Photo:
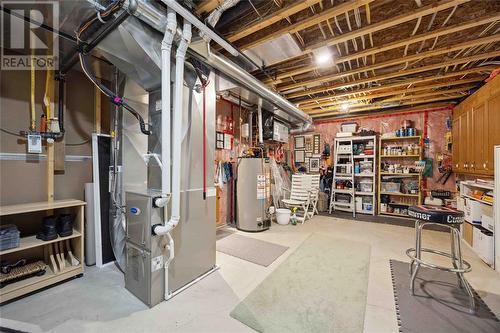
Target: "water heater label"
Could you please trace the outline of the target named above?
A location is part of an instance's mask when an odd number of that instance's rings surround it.
[[[259,174],[257,176],[257,199],[265,199],[266,197],[266,179],[265,175]]]
[[[139,208],[135,207],[131,207],[130,209],[130,213],[133,215],[138,215],[142,212],[141,211]]]
[[[158,256],[153,258],[152,257],[151,264],[151,272],[154,272],[163,268],[163,256]]]

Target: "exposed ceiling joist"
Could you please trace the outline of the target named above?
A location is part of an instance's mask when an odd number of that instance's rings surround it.
[[[305,52],[311,52],[315,49],[326,46],[329,46],[345,42],[358,37],[389,28],[393,27],[406,22],[456,6],[471,1],[469,0],[445,0],[420,8],[409,13],[405,13],[395,17],[379,22],[367,26],[335,37],[329,40],[316,43],[306,47]]]
[[[493,65],[479,68],[474,68],[447,73],[443,75],[432,75],[424,77],[416,77],[403,80],[396,82],[368,88],[351,91],[343,93],[334,94],[323,97],[321,97],[305,100],[297,104],[302,108],[304,106],[317,104],[323,101],[331,101],[332,98],[348,96],[352,94],[368,93],[386,89],[390,89],[405,86],[427,82],[452,78],[453,77],[471,75],[469,74],[486,73],[494,69]]]
[[[244,44],[239,47],[244,50],[254,47],[265,42],[279,37],[288,33],[292,34],[318,24],[330,18],[362,6],[375,0],[351,0],[323,11],[289,26],[279,29],[257,39]],[[454,0],[455,2],[460,0]]]
[[[410,44],[420,42],[445,35],[454,33],[472,28],[494,22],[500,20],[500,14],[495,14],[486,17],[469,21],[465,23],[462,23],[413,36],[408,38],[383,45],[366,49],[334,60],[337,62],[341,62],[353,60],[398,48]],[[287,68],[282,68],[287,72],[276,75],[276,79],[274,82],[279,83],[280,80],[284,78],[301,74],[321,68],[321,66],[313,63],[313,64],[290,70]]]
[[[359,80],[347,84],[343,83],[330,86],[326,86],[298,92],[287,95],[287,98],[295,98],[328,91],[361,84],[397,77],[409,75],[418,73],[442,68],[448,66],[466,63],[472,61],[494,58],[500,56],[500,51],[494,51],[466,57],[444,61],[437,64],[429,65],[407,70],[402,70],[365,79]]]
[[[457,85],[461,85],[471,83],[477,83],[483,79],[479,77],[463,80],[455,80],[446,82],[442,82],[423,86],[409,88],[397,90],[386,91],[378,93],[374,93],[366,95],[359,97],[350,97],[354,94],[360,94],[356,90],[349,93],[341,94],[334,96],[337,98],[348,97],[349,101],[355,101],[359,100],[377,98],[401,94],[428,90],[436,88],[439,88]],[[301,110],[312,110],[317,109],[321,107],[330,107],[342,103],[342,100],[335,101],[331,101],[301,106]]]
[[[324,83],[348,76],[373,70],[396,65],[404,63],[445,54],[447,53],[456,51],[475,46],[500,41],[500,33],[491,36],[475,39],[465,42],[445,47],[416,54],[410,56],[402,57],[391,60],[368,66],[361,67],[350,71],[330,74],[295,83],[283,85],[278,85],[277,90],[282,91],[289,90],[313,84]]]
[[[196,13],[199,15],[210,12],[213,10],[223,2],[226,0],[205,0],[201,2],[201,3],[196,9]]]
[[[253,25],[246,27],[235,33],[231,35],[226,38],[231,42],[236,41],[258,31],[263,29],[292,15],[318,3],[322,0],[298,0],[290,5],[280,9],[264,17]]]
[[[408,101],[402,102],[397,105],[398,107],[407,105],[411,105],[424,104],[441,101],[452,100],[456,99],[461,97],[461,95],[457,95],[453,96],[445,96],[434,98],[427,98],[421,99],[414,101]],[[383,110],[385,107],[382,105],[372,105],[364,107],[349,110],[348,114],[356,113],[366,111],[371,111],[375,112],[378,110]],[[327,112],[311,116],[315,119],[324,117],[328,117],[340,115],[345,115],[347,112],[339,111],[332,112]]]
[[[349,107],[361,107],[369,105],[381,105],[385,103],[398,101],[403,100],[409,100],[417,98],[419,99],[433,96],[437,96],[441,95],[461,93],[464,92],[468,95],[468,91],[474,87],[474,85],[468,85],[468,86],[445,90],[437,91],[423,92],[418,94],[414,94],[399,96],[406,92],[395,93],[389,96],[393,96],[395,97],[390,97],[383,100],[370,103],[351,103]],[[325,108],[318,110],[307,111],[308,114],[313,115],[333,111],[337,111],[342,109],[342,103],[338,103],[338,104],[331,107]],[[366,99],[370,99],[368,95]]]

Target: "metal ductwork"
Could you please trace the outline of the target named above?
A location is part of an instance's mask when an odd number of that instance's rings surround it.
[[[166,26],[166,12],[160,5],[140,0],[129,0],[125,5],[135,18],[130,18],[111,36],[100,45],[100,49],[104,51],[109,60],[149,91],[159,86],[160,80],[160,45]],[[230,60],[220,55],[211,52],[208,44],[201,39],[191,44],[188,54],[197,58],[231,80],[261,97],[289,116],[293,125],[308,129],[312,124],[312,118],[282,96],[270,90],[267,86]],[[184,19],[197,20],[197,22],[190,22],[199,29],[214,32],[192,15]],[[180,10],[180,15],[187,15],[184,10]],[[174,10],[181,5],[177,2]],[[136,18],[148,25],[141,24]],[[231,45],[230,49],[234,54],[234,49]],[[121,51],[116,48],[123,48]],[[152,31],[150,27],[157,31]],[[118,44],[117,39],[121,40]]]

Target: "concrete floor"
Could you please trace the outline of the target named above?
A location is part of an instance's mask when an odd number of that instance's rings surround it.
[[[347,220],[323,216],[317,216],[303,225],[291,226],[281,226],[274,224],[270,230],[262,233],[241,233],[247,236],[291,247],[270,266],[264,267],[218,252],[217,259],[219,270],[169,301],[149,309],[123,288],[123,278],[116,268],[110,267],[100,270],[88,267],[83,278],[73,280],[2,306],[0,325],[31,332],[51,331],[56,332],[252,332],[249,328],[229,317],[229,313],[241,299],[247,295],[313,232],[325,234],[331,237],[364,242],[371,245],[371,255],[370,272],[364,328],[364,332],[398,332],[389,265],[389,259],[407,260],[404,250],[412,245],[414,234],[413,228]],[[484,264],[468,247],[464,246],[464,257],[473,265],[473,271],[466,275],[471,284],[495,313],[500,318],[500,275]],[[424,246],[447,250],[449,246],[449,234],[435,231],[424,231]],[[437,262],[447,262],[436,257]]]

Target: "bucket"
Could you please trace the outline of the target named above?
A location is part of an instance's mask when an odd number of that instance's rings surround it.
[[[290,221],[291,211],[290,209],[280,208],[278,209],[276,209],[276,217],[277,223],[281,225],[285,225],[289,224]]]

